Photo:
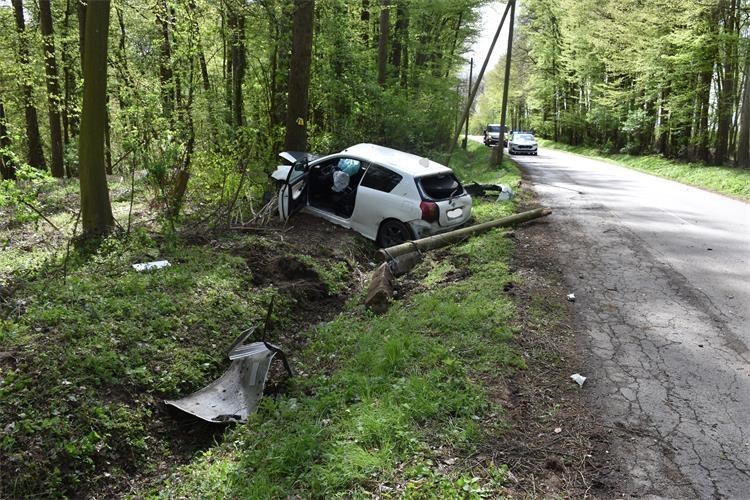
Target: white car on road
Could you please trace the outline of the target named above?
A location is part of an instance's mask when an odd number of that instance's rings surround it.
[[[525,154],[538,155],[538,144],[533,134],[526,132],[514,132],[508,142],[508,150],[509,154]]]
[[[358,144],[333,155],[318,157],[307,153],[287,152],[279,154],[290,163],[278,167],[271,176],[282,183],[279,194],[279,213],[282,220],[301,210],[357,232],[385,247],[454,229],[467,221],[471,215],[472,200],[450,168],[425,158],[374,144]]]

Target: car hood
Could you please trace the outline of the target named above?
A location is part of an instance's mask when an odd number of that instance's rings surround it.
[[[294,151],[284,151],[277,155],[287,162],[286,164],[277,166],[277,167],[271,174],[271,178],[281,181],[286,181],[290,170],[293,164],[298,161],[305,159],[312,161],[321,157],[314,153]]]
[[[517,140],[512,140],[513,144],[522,145],[537,145],[537,142],[533,140],[519,139]]]

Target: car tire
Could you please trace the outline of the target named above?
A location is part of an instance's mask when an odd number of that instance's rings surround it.
[[[406,241],[413,239],[413,235],[409,227],[401,221],[394,219],[387,219],[381,223],[376,242],[381,248],[385,248],[403,243]]]

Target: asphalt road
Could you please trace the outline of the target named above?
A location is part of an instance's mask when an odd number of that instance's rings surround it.
[[[676,498],[750,498],[750,205],[730,198],[572,154],[542,149],[538,156],[515,157],[533,183],[541,203],[555,209],[549,220],[550,238],[571,293],[575,293],[574,322],[578,337],[581,365],[570,368],[589,377],[582,389],[590,395],[591,404],[615,437],[609,452],[626,479],[617,495]]]

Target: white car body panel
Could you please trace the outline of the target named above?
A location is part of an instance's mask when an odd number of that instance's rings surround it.
[[[288,179],[289,172],[292,169],[291,165],[279,165],[276,169],[271,175],[273,179],[284,182]]]

